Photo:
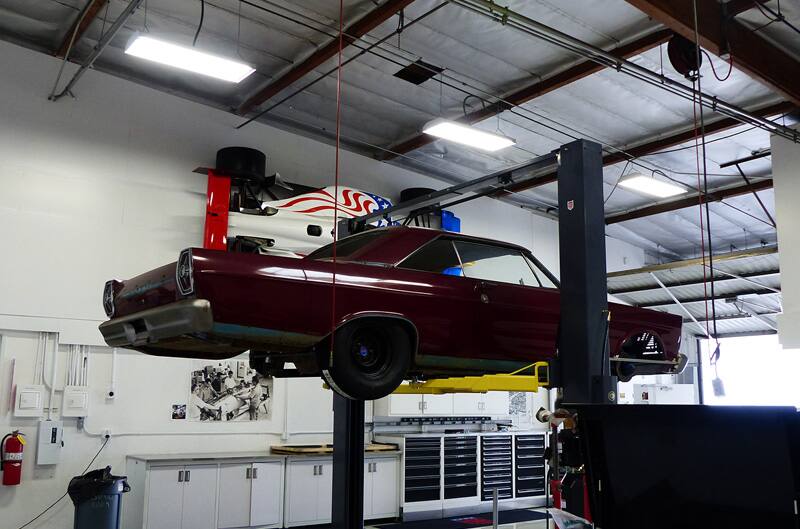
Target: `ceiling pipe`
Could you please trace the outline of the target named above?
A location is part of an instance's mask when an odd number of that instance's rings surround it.
[[[513,10],[499,6],[490,0],[453,0],[456,4],[486,17],[534,36],[552,44],[599,63],[688,100],[695,101],[699,99],[701,104],[711,110],[730,117],[742,123],[757,127],[795,142],[800,142],[800,132],[763,118],[709,94],[704,93],[625,59],[538,22]]]
[[[131,0],[127,7],[117,18],[114,23],[95,46],[92,51],[86,58],[68,83],[61,92],[55,95],[56,85],[48,99],[55,102],[67,94],[71,94],[71,90],[83,75],[94,63],[115,36],[144,0]]]

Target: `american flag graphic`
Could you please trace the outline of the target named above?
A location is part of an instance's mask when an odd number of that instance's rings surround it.
[[[269,205],[278,209],[299,213],[323,216],[334,210],[338,201],[338,214],[340,218],[351,218],[360,216],[374,211],[386,209],[392,205],[390,201],[385,198],[375,194],[365,192],[352,188],[340,186],[338,190],[338,200],[333,200],[337,190],[334,185],[287,199],[268,203]],[[386,220],[380,220],[377,225],[386,225]]]

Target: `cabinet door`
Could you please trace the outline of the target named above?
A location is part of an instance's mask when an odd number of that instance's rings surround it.
[[[250,525],[255,526],[278,525],[282,522],[281,514],[283,483],[282,462],[269,462],[267,463],[257,463],[253,464],[252,486],[250,512]]]
[[[320,470],[321,474],[317,476],[318,480],[317,499],[317,511],[319,523],[329,523],[332,518],[332,480],[333,470],[332,459],[320,463]]]
[[[251,475],[252,469],[250,464],[226,464],[220,466],[219,476],[218,529],[246,527],[251,525],[250,515],[251,509]]]
[[[366,459],[364,465],[363,494],[364,492],[363,507],[363,516],[365,520],[372,518],[373,488],[373,480],[372,466],[375,460],[371,459]]]
[[[286,495],[286,525],[307,523],[317,520],[317,513],[316,504],[318,493],[319,476],[316,474],[320,465],[319,459],[309,461],[289,461],[286,468],[287,476],[286,482],[287,486]]]
[[[216,529],[216,513],[217,487],[218,469],[216,465],[186,465],[183,496],[182,529]]]
[[[392,416],[410,416],[422,414],[422,395],[408,394],[392,394],[387,397],[389,400],[389,414]]]
[[[424,394],[423,397],[423,412],[425,415],[440,416],[453,415],[453,394],[437,395]]]
[[[374,518],[382,518],[393,517],[397,515],[399,510],[399,460],[395,458],[378,458],[370,460],[373,462],[372,485],[372,497],[370,514]]]
[[[482,406],[480,406],[483,400],[482,394],[474,393],[475,394],[465,393],[461,394],[453,394],[453,412],[455,415],[466,416],[482,415]]]
[[[508,392],[494,391],[490,391],[483,395],[484,406],[483,407],[483,413],[493,416],[509,416],[509,406],[510,400]]]
[[[181,518],[183,490],[183,481],[179,482],[179,476],[183,477],[183,466],[165,466],[163,467],[152,467],[148,472],[148,491],[146,509],[146,529],[181,528]]]

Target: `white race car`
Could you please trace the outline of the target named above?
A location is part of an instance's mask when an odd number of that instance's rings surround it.
[[[260,245],[257,252],[265,254],[301,257],[333,241],[334,213],[338,220],[354,218],[374,211],[388,208],[393,204],[384,197],[349,187],[339,186],[337,195],[335,186],[329,186],[288,198],[263,202],[259,210],[242,212],[229,211],[227,240],[245,239],[249,238],[253,240],[266,239],[270,241],[268,245]],[[371,224],[377,226],[386,226],[390,221],[381,219]]]

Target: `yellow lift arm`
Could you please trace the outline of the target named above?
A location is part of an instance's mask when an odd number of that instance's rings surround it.
[[[459,393],[484,393],[493,391],[537,392],[539,387],[549,387],[549,374],[547,362],[536,362],[509,374],[501,374],[434,379],[424,382],[403,384],[394,391],[395,394],[436,394]],[[534,375],[525,375],[519,374],[529,369],[533,370]]]

